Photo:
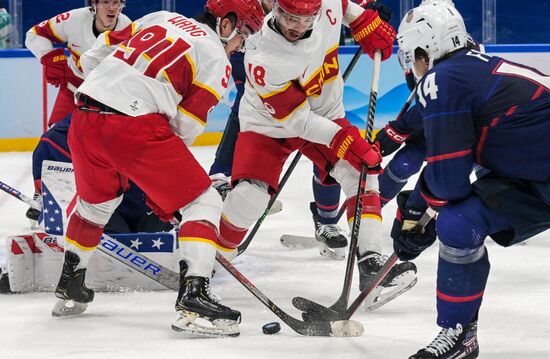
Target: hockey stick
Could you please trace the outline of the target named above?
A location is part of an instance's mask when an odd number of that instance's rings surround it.
[[[302,314],[305,320],[322,321],[349,320],[353,314],[357,311],[363,302],[384,279],[398,260],[397,254],[392,253],[377,273],[368,286],[364,288],[355,300],[351,304],[348,308],[343,311],[338,311],[333,308],[329,308],[305,298],[297,297],[293,298],[293,305],[299,309],[303,308],[304,313]],[[429,221],[436,217],[437,212],[429,207],[415,226],[415,231],[422,231]]]
[[[257,221],[255,225],[247,236],[247,238],[239,245],[238,250],[238,255],[242,254],[248,247],[253,238],[269,212],[273,204],[277,198],[282,188],[290,176],[290,175],[296,166],[302,154],[298,152],[281,180],[277,190],[272,196],[269,201],[266,209],[262,215]],[[351,61],[346,68],[342,76],[344,82],[346,81],[359,59],[362,52],[361,48],[359,47]]]
[[[284,246],[290,248],[298,248],[303,249],[312,248],[318,245],[317,241],[314,237],[308,236],[300,236],[289,234],[283,234],[280,239],[281,243]],[[411,105],[415,97],[415,90],[413,90],[409,96],[406,102],[402,107],[395,119],[397,121],[407,112]],[[341,206],[336,217],[336,223],[339,221],[346,209],[347,203],[347,198]]]
[[[297,152],[291,163],[282,178],[275,193],[271,197],[269,201],[266,209],[260,218],[256,222],[254,226],[246,238],[238,247],[237,251],[237,255],[242,254],[248,247],[253,238],[274,204],[282,189],[285,184],[298,163],[300,159],[302,154],[301,152]]]
[[[40,211],[41,210],[41,206],[38,202],[27,196],[22,193],[14,188],[1,181],[0,182],[0,188],[1,190],[25,203],[31,207]]]
[[[365,190],[367,173],[367,168],[364,163],[360,172],[357,195],[357,198],[354,217],[351,234],[349,251],[342,292],[338,299],[330,308],[338,312],[344,312],[347,308],[352,283],[353,271],[358,244],[358,240],[363,204],[361,198]],[[377,95],[380,73],[381,55],[381,51],[376,51],[374,56],[372,78],[371,88],[369,102],[369,108],[365,138],[370,142],[373,130]]]
[[[179,273],[174,272],[158,263],[126,246],[108,235],[104,233],[98,248],[101,252],[114,259],[143,274],[153,280],[170,289],[179,290]],[[32,207],[41,211],[40,205],[35,201],[14,188],[1,181],[0,182],[0,189]]]
[[[349,320],[323,321],[307,322],[299,320],[291,316],[281,309],[253,284],[223,256],[217,254],[216,259],[232,276],[256,297],[261,302],[284,322],[293,330],[301,335],[310,336],[336,336],[345,337],[362,335],[364,328],[360,322]]]

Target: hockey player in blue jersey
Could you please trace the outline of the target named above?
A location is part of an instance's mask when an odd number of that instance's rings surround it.
[[[490,264],[484,242],[488,235],[501,246],[511,246],[550,228],[550,151],[546,142],[550,132],[550,78],[532,68],[466,48],[467,33],[462,17],[454,7],[446,2],[436,0],[423,3],[407,13],[401,23],[397,37],[400,61],[406,69],[411,68],[419,80],[416,96],[417,116],[422,119],[427,151],[427,164],[412,194],[403,193],[398,197],[399,211],[392,230],[395,251],[402,260],[414,259],[439,236],[440,244],[437,280],[437,324],[442,328],[434,341],[409,358],[476,358],[479,353],[477,338],[477,318],[489,273]],[[413,230],[427,205],[439,210],[437,222],[431,221],[423,231]],[[471,184],[470,175],[473,165],[480,165],[487,169],[487,173]]]

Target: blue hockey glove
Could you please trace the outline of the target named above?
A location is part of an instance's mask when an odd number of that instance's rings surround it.
[[[392,15],[392,11],[391,8],[384,4],[379,1],[363,0],[358,0],[357,3],[361,6],[366,9],[369,9],[376,10],[382,20],[388,23],[391,19]]]
[[[396,131],[391,125],[387,124],[384,128],[379,131],[376,135],[374,142],[379,144],[379,149],[382,156],[386,156],[391,154],[400,148],[401,144],[410,136],[407,134],[403,134]]]
[[[393,240],[394,251],[401,260],[405,261],[414,259],[435,242],[436,236],[435,221],[431,219],[423,229],[415,228],[425,210],[410,207],[406,207],[407,199],[412,191],[402,191],[397,197],[398,208],[391,232],[391,236]]]

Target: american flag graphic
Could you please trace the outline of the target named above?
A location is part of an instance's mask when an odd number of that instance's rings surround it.
[[[43,218],[44,230],[46,234],[53,235],[64,235],[63,216],[63,211],[62,209],[56,200],[51,194],[45,183],[43,181],[42,185],[43,195]]]
[[[156,233],[134,233],[114,234],[110,234],[110,236],[125,245],[138,252],[145,253],[143,252],[152,253],[164,253],[173,251],[174,239],[174,234],[167,232],[158,232]]]

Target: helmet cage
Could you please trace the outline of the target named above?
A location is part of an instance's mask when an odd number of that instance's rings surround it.
[[[320,18],[320,12],[319,10],[315,13],[311,15],[296,15],[289,12],[279,5],[278,1],[275,1],[273,5],[273,16],[279,25],[289,28],[294,28],[298,26],[305,29],[304,32],[313,29],[318,22]]]

